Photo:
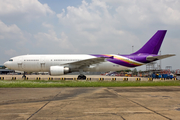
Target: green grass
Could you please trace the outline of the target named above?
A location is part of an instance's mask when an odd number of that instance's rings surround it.
[[[129,82],[117,81],[112,82],[110,81],[76,81],[46,81],[42,80],[40,81],[36,80],[30,81],[26,80],[26,81],[19,80],[13,81],[9,81],[1,80],[0,83],[0,88],[46,88],[51,87],[49,88],[56,87],[130,87],[147,86],[180,86],[180,81],[161,81],[153,82],[155,81],[148,82],[142,81],[136,82],[127,81]]]

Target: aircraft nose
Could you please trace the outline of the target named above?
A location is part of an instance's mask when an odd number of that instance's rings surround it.
[[[7,60],[4,64],[4,66],[8,68],[8,62]]]

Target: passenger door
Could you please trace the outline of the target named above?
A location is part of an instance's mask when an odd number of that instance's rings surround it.
[[[18,64],[18,68],[19,70],[23,70],[23,63],[22,58],[19,58],[19,60],[17,64]]]
[[[46,70],[46,66],[45,57],[41,57],[40,60],[40,70],[41,72],[45,72]]]

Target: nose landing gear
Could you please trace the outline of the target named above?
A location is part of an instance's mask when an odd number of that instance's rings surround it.
[[[26,79],[26,76],[24,71],[22,78]]]

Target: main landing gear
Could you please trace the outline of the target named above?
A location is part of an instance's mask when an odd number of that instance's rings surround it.
[[[22,78],[26,79],[25,73],[24,71]]]
[[[82,74],[80,74],[77,79],[80,80],[86,80],[86,76]]]

